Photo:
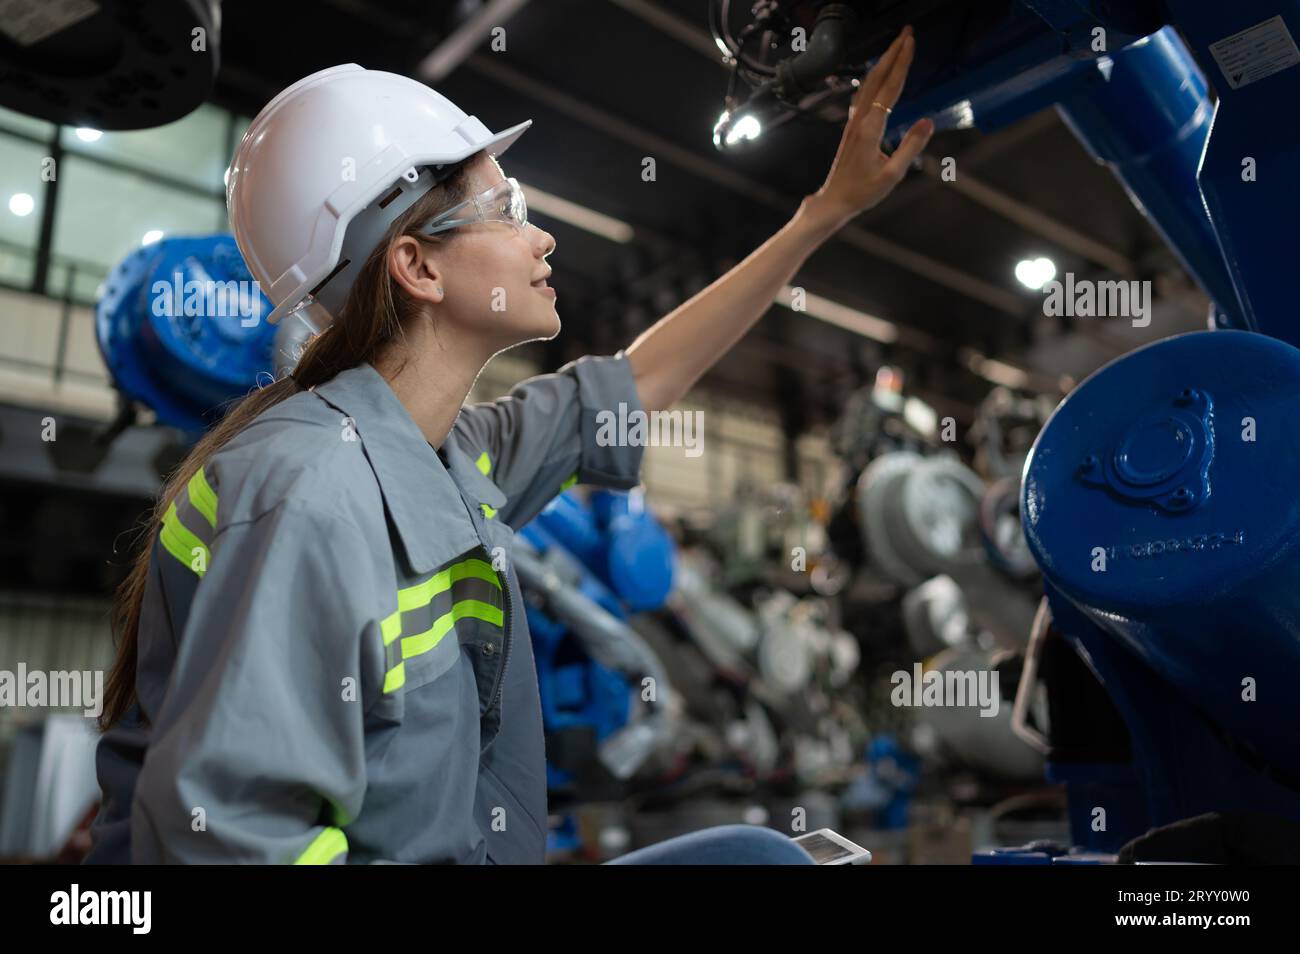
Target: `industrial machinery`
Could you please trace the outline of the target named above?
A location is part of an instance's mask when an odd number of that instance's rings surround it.
[[[826,601],[816,596],[800,598],[780,587],[760,587],[747,605],[725,590],[721,569],[701,551],[682,554],[643,506],[639,493],[594,492],[585,500],[570,491],[558,497],[521,531],[512,561],[525,591],[541,690],[552,812],[551,849],[559,858],[570,852],[597,858],[619,839],[653,840],[668,831],[693,830],[705,819],[740,821],[755,811],[781,813],[780,804],[797,790],[797,805],[815,804],[824,823],[839,823],[837,800],[825,791],[848,786],[867,742],[850,682],[859,660],[856,642],[829,619]],[[898,791],[869,808],[902,818],[908,791]],[[618,805],[638,807],[630,819]]]
[[[1273,233],[1300,205],[1292,175],[1300,147],[1285,116],[1300,91],[1299,0],[1130,0],[851,0],[769,0],[751,6],[713,0],[710,23],[734,70],[713,141],[721,149],[740,149],[800,114],[841,122],[855,81],[905,22],[926,39],[888,127],[891,140],[920,116],[934,117],[939,130],[975,126],[988,131],[1053,106],[1092,155],[1109,166],[1212,301],[1211,330],[1158,341],[1108,364],[1077,387],[1048,420],[1024,463],[1018,518],[1046,593],[1033,622],[1011,724],[1068,792],[1072,843],[1088,856],[1231,861],[1222,836],[1198,847],[1143,847],[1151,831],[1196,819],[1208,831],[1235,829],[1246,816],[1278,833],[1254,860],[1300,860],[1284,853],[1300,821],[1300,746],[1292,729],[1294,685],[1300,678],[1300,506],[1293,502],[1300,426],[1300,325],[1289,317],[1293,244]],[[669,686],[668,665],[634,637],[619,615],[653,603],[659,582],[620,556],[616,516],[592,534],[568,513],[578,531],[568,538],[543,522],[521,542],[520,566],[536,595],[545,663],[552,674],[551,725],[590,719],[599,761],[617,779],[648,763],[668,714],[632,708],[628,676]],[[243,280],[220,240],[182,240],[137,252],[110,280],[97,316],[101,345],[121,390],[191,433],[277,363],[264,325],[186,320],[185,274]],[[991,499],[947,465],[918,459],[894,470],[873,454],[855,506],[867,517],[868,550],[900,587],[924,586],[912,616],[935,623],[940,573],[959,583],[963,597],[995,591],[960,580],[960,555],[982,544],[1005,577],[1033,578],[1006,529],[1016,498],[1005,483]],[[211,54],[187,77],[173,71],[174,107],[149,92],[166,63],[138,68],[125,80],[88,79],[103,86],[68,99],[97,105],[85,120],[54,103],[34,33],[0,42],[1,101],[67,121],[126,128],[192,102],[216,64]],[[780,598],[754,615],[696,627],[726,633],[737,661],[769,671],[780,704],[800,700],[815,671],[834,682],[837,658],[815,630],[835,630]],[[982,853],[979,860],[1050,864],[1081,859],[1062,846]],[[931,637],[951,642],[942,665],[967,666],[952,618],[932,626]],[[682,598],[696,618],[720,602],[686,575]],[[561,647],[571,635],[590,657],[575,664]],[[761,706],[750,706],[746,725],[763,737]],[[127,4],[103,3],[104,13],[131,19]],[[94,40],[90,20],[64,40]]]
[[[604,781],[628,780],[663,743],[670,728],[669,704],[673,691],[668,672],[654,650],[626,621],[632,613],[654,610],[664,604],[672,585],[675,553],[671,540],[640,502],[640,493],[595,492],[586,504],[569,491],[555,498],[534,521],[522,528],[512,561],[526,594],[526,608],[537,667],[548,756],[548,785],[554,794],[571,794],[578,779],[586,782],[588,797],[593,787],[613,790],[592,776],[598,765],[604,772]]]
[[[860,525],[874,563],[887,575],[903,585],[916,585],[956,564],[971,562],[965,558],[978,544],[976,536],[976,516],[984,488],[978,477],[953,457],[942,455],[923,457],[907,450],[879,456],[860,474],[856,496]]]
[[[0,31],[0,105],[66,125],[92,127],[103,130],[130,130],[160,126],[185,116],[207,99],[218,71],[221,21],[220,0],[180,0],[174,3],[143,5],[132,0],[99,0],[93,3],[51,3],[46,0],[16,0],[5,5]]]
[[[865,696],[859,674],[860,649],[856,640],[838,624],[838,603],[815,593],[801,597],[781,587],[767,584],[727,589],[723,568],[701,548],[683,554],[667,614],[658,614],[657,644],[665,647],[665,659],[685,674],[681,684],[687,714],[712,735],[720,728],[721,737],[702,739],[698,748],[706,763],[738,762],[754,795],[797,792],[802,800],[815,790],[838,822],[837,794],[854,775],[871,734],[863,716]]]
[[[1048,777],[1067,784],[1075,847],[1142,858],[1144,832],[1204,815],[1198,828],[1218,833],[1194,848],[1165,841],[1160,860],[1231,860],[1223,834],[1247,815],[1279,834],[1253,860],[1281,860],[1300,819],[1300,750],[1292,732],[1294,686],[1300,677],[1300,608],[1295,601],[1300,513],[1294,502],[1300,327],[1290,316],[1291,243],[1273,237],[1271,225],[1300,208],[1300,192],[1289,175],[1259,177],[1258,169],[1291,169],[1299,149],[1284,116],[1300,90],[1300,5],[1292,0],[1246,0],[1225,6],[1196,0],[943,2],[774,2],[756,5],[740,27],[727,0],[711,4],[713,32],[735,66],[715,144],[734,149],[801,112],[842,119],[853,80],[905,22],[926,38],[889,128],[894,136],[922,115],[934,117],[939,129],[976,125],[987,131],[1053,104],[1093,156],[1107,163],[1213,302],[1211,330],[1160,340],[1112,362],[1076,387],[1047,422],[1025,464],[1020,509],[1030,552],[1043,573],[1045,592],[1015,713],[1017,729],[1046,755]],[[1058,847],[984,854],[978,860],[1047,863],[1079,860]],[[1030,700],[1046,688],[1045,726],[1030,716]],[[788,44],[801,27],[801,49]]]
[[[855,498],[869,568],[905,589],[900,605],[902,626],[912,658],[931,671],[996,672],[998,659],[1025,649],[1035,604],[1022,580],[1008,575],[986,545],[980,515],[992,489],[950,453],[919,454],[910,450],[884,453],[865,468],[857,481]],[[936,754],[975,769],[992,779],[1027,780],[1041,775],[1043,758],[1012,732],[1010,700],[991,717],[973,708],[920,708],[915,721],[931,731],[940,747]]]
[[[1030,655],[1032,660],[1058,632],[1072,641],[1104,686],[1128,733],[1088,752],[1054,750],[1054,732],[1040,740],[1055,777],[1080,790],[1092,808],[1112,806],[1099,830],[1089,814],[1073,818],[1075,840],[1111,851],[1150,829],[1206,813],[1259,812],[1300,823],[1300,755],[1294,736],[1294,679],[1300,668],[1300,647],[1296,641],[1297,512],[1288,486],[1295,466],[1298,351],[1284,342],[1238,330],[1180,335],[1141,349],[1099,370],[1062,404],[1039,437],[1027,466],[1022,505],[1028,541],[1045,574],[1047,596]]]
[[[272,307],[251,277],[232,236],[221,235],[163,238],[128,255],[108,276],[96,308],[96,337],[116,387],[126,400],[151,408],[161,423],[176,427],[195,439],[218,417],[231,400],[239,398],[272,372],[276,327],[262,320]]]

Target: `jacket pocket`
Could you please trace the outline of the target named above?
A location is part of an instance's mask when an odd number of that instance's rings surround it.
[[[459,655],[456,631],[452,628],[433,645],[423,646],[418,642],[421,634],[411,637],[416,642],[407,646],[404,651],[411,654],[404,657],[403,662],[405,673],[404,691],[409,691],[419,688],[437,679],[446,673],[456,664]],[[425,642],[432,641],[427,636]]]
[[[480,823],[487,846],[487,856],[495,864],[539,864],[544,862],[547,833],[544,824],[533,817],[505,783],[489,768],[480,762],[478,778],[479,789],[476,799]],[[516,831],[513,826],[525,825],[525,832]]]

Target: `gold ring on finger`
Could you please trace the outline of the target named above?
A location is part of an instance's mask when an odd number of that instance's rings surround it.
[[[892,109],[886,106],[878,101],[873,101],[871,105],[874,107],[877,107],[883,110],[887,115],[892,113]]]

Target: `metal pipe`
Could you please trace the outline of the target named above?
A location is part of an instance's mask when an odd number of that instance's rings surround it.
[[[1239,312],[1237,296],[1196,179],[1201,156],[1210,132],[1212,109],[1205,77],[1173,28],[1167,27],[1076,73],[1063,91],[1058,108],[1063,119],[1094,157],[1107,164],[1199,285],[1228,315]]]

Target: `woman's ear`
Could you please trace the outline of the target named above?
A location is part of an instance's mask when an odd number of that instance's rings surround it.
[[[432,304],[440,303],[444,296],[442,271],[430,247],[410,235],[402,235],[393,242],[388,255],[388,272],[410,298]]]

